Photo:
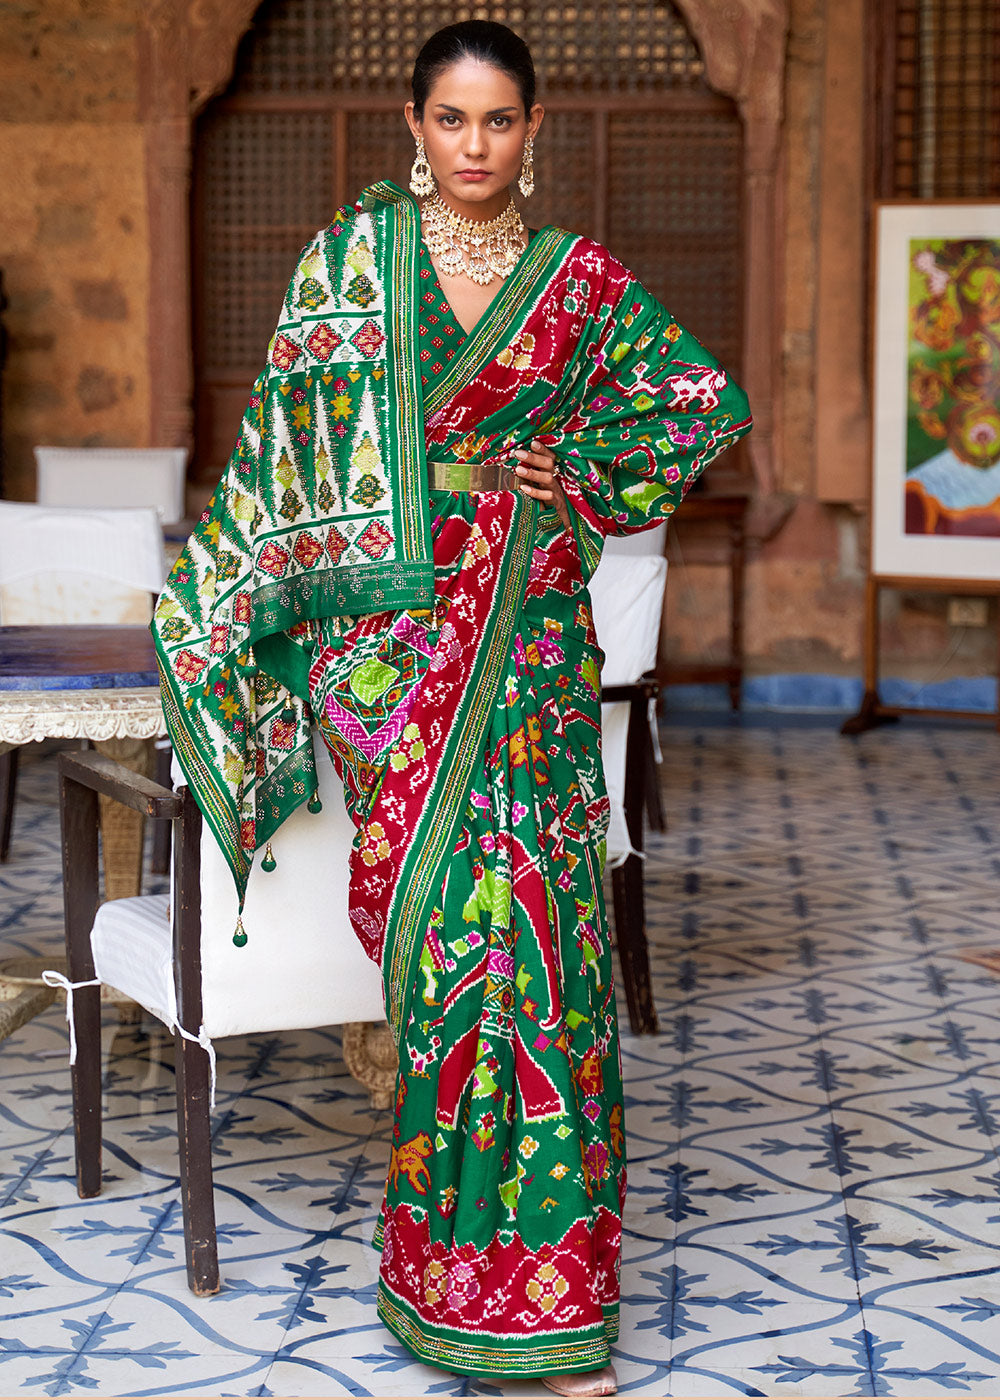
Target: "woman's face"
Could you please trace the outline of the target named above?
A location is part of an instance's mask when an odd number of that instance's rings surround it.
[[[536,134],[544,112],[537,103],[527,115],[516,79],[498,69],[469,58],[454,63],[437,77],[429,91],[421,122],[416,118],[412,103],[407,104],[406,117],[414,138],[422,134],[431,168],[443,196],[451,204],[506,205],[508,187],[519,177],[526,136]]]

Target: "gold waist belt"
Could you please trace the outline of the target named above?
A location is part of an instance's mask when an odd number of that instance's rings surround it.
[[[511,469],[497,464],[486,464],[463,462],[428,461],[429,484],[432,490],[464,492],[484,492],[514,490],[518,488],[519,479]]]

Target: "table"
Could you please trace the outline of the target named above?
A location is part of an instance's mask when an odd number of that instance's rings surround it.
[[[153,641],[146,626],[0,626],[0,754],[29,742],[52,738],[89,739],[102,751],[136,771],[149,772],[149,740],[165,733]],[[139,814],[109,803],[102,806],[102,831],[105,860],[105,897],[109,899],[138,894],[141,876],[143,820]]]
[[[722,536],[722,562],[728,562],[730,578],[729,656],[724,661],[672,660],[662,657],[657,668],[657,677],[663,685],[699,682],[722,682],[728,685],[732,710],[739,710],[744,666],[743,645],[743,608],[746,552],[745,545],[745,526],[749,497],[744,494],[713,494],[707,491],[689,493],[668,531],[666,552],[673,568],[689,563],[720,562],[719,536]],[[689,527],[710,526],[710,532],[697,531],[700,538],[696,547],[688,541]],[[711,534],[715,534],[715,548],[705,549],[706,544],[711,545]],[[668,590],[671,586],[671,576],[668,572]]]

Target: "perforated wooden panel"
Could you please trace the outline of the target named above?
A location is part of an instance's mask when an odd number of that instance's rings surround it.
[[[237,79],[246,93],[328,93],[334,90],[363,92],[407,89],[413,58],[424,40],[442,26],[474,18],[505,22],[523,36],[531,48],[539,76],[548,88],[589,88],[610,92],[634,92],[704,85],[704,65],[695,44],[674,5],[667,0],[600,0],[576,4],[526,3],[451,4],[444,0],[399,0],[382,8],[372,0],[288,0],[262,7],[253,30],[241,49]]]
[[[199,363],[207,373],[259,363],[271,335],[297,250],[330,219],[332,166],[331,117],[324,113],[268,113],[225,111],[205,118],[198,135],[200,210],[197,265]]]
[[[742,321],[740,312],[742,278],[741,197],[742,147],[739,127],[726,112],[622,113],[611,117],[609,139],[608,245],[652,291],[728,365],[737,366],[740,360]]]
[[[877,188],[880,195],[925,198],[992,197],[1000,194],[1000,4],[993,0],[880,0],[875,12],[880,25],[881,71],[876,93],[883,108],[879,129]]]
[[[522,33],[533,49],[543,100],[552,99],[536,148],[536,194],[523,207],[529,225],[555,224],[604,241],[671,309],[738,371],[742,323],[740,222],[742,129],[734,107],[709,91],[700,53],[669,0],[603,0],[599,3],[453,5],[437,0],[267,0],[242,46],[231,89],[199,121],[195,149],[195,333],[197,454],[201,475],[217,476],[234,436],[246,388],[259,369],[297,252],[338,206],[377,178],[406,184],[414,147],[401,115],[414,54],[425,37],[445,23],[469,17],[499,19]]]

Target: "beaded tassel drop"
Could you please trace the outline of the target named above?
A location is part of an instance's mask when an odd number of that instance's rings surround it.
[[[270,873],[276,869],[276,862],[273,853],[270,841],[266,844],[265,854],[261,862],[261,869],[266,872]]]
[[[245,946],[248,940],[247,935],[243,926],[241,917],[238,917],[236,928],[233,937],[234,946],[241,947]]]
[[[316,814],[322,811],[323,804],[319,796],[318,791],[314,791],[307,804],[307,808],[311,813]]]

